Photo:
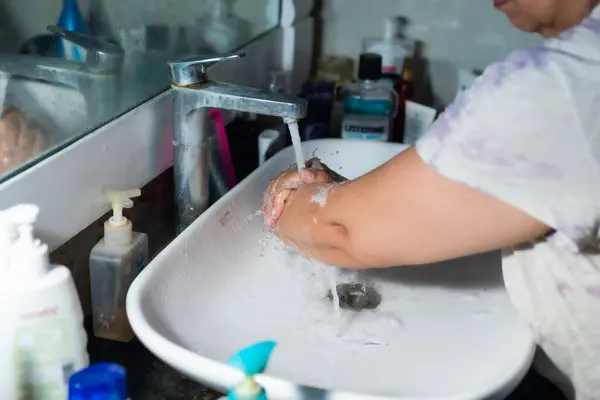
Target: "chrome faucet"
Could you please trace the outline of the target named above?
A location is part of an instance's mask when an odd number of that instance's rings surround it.
[[[208,80],[207,68],[217,62],[244,57],[243,53],[226,55],[200,56],[175,62],[168,63],[172,84],[174,119],[174,161],[175,191],[177,210],[177,233],[183,232],[208,206],[209,194],[208,136],[210,131],[209,108],[215,108],[282,117],[286,123],[294,122],[306,116],[307,108],[306,101],[297,97],[278,93],[263,91],[253,88]]]
[[[73,43],[85,49],[85,60],[81,62],[67,60],[60,58],[31,55],[7,54],[0,54],[0,71],[13,76],[44,81],[50,83],[64,85],[80,92],[86,101],[88,107],[88,115],[96,118],[89,123],[100,123],[112,118],[120,111],[120,83],[124,54],[123,49],[119,46],[103,39],[67,30],[54,26],[47,26],[48,31]],[[94,110],[93,115],[89,110]]]

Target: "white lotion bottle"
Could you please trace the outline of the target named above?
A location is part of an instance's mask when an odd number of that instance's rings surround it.
[[[13,287],[13,304],[16,309],[15,322],[15,359],[20,394],[20,398],[31,398],[49,400],[64,400],[68,394],[68,380],[73,373],[89,365],[89,357],[86,350],[87,338],[83,325],[83,314],[80,302],[70,270],[64,266],[50,264],[48,256],[48,246],[33,237],[33,225],[39,212],[38,206],[29,205],[19,209],[21,215],[14,215],[13,219],[18,235],[10,247],[9,256],[10,267],[9,278]]]
[[[148,238],[146,234],[133,231],[132,222],[123,216],[123,208],[129,208],[133,206],[132,198],[140,196],[142,192],[138,189],[121,191],[106,191],[105,196],[112,205],[113,215],[104,223],[104,237],[92,249],[89,262],[94,333],[96,337],[123,342],[130,342],[135,336],[128,319],[126,312],[126,296],[130,286],[135,278],[148,263]]]
[[[13,218],[22,214],[25,207],[25,215],[28,211],[32,211],[26,209],[30,205],[23,205],[11,208],[4,211],[0,211],[0,273],[2,276],[0,283],[0,319],[3,323],[3,327],[0,331],[0,378],[0,399],[14,399],[18,398],[18,389],[15,356],[16,356],[15,341],[16,319],[17,312],[14,306],[14,293],[11,280],[9,279],[10,267],[10,250],[16,236]]]

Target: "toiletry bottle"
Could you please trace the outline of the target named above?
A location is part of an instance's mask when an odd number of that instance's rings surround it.
[[[380,80],[382,75],[381,68],[382,59],[380,55],[371,53],[364,53],[360,57],[358,76],[359,82],[342,87],[340,94],[342,99],[344,116],[342,123],[342,132],[341,137],[347,139],[355,139],[388,141],[393,127],[393,122],[397,109],[397,94],[390,86],[381,84]]]
[[[84,34],[88,34],[88,30],[87,25],[77,4],[77,0],[63,0],[63,8],[59,17],[57,25],[61,28]],[[85,50],[82,48],[64,39],[57,37],[56,42],[57,56],[68,60],[79,61],[83,61],[85,58]]]
[[[406,57],[402,69],[401,74],[396,81],[394,86],[398,96],[398,102],[397,113],[394,122],[394,126],[392,134],[391,141],[399,143],[407,143],[406,140],[407,133],[406,133],[408,106],[409,103],[414,102],[415,95],[414,84],[413,57]]]
[[[140,196],[142,192],[138,189],[122,191],[106,191],[105,196],[112,205],[113,215],[104,223],[104,237],[95,245],[90,254],[90,277],[94,334],[98,337],[123,342],[130,342],[135,336],[127,318],[125,304],[127,292],[132,282],[146,265],[148,261],[148,244],[147,235],[143,233],[133,232],[131,221],[123,216],[123,208],[129,208],[133,206],[132,198]]]
[[[8,279],[10,271],[9,256],[12,244],[15,238],[15,231],[14,224],[11,217],[19,213],[13,208],[4,211],[0,211],[0,273],[2,277],[0,281],[0,319],[4,327],[0,330],[0,377],[0,399],[14,399],[18,398],[18,394],[17,376],[15,358],[16,354],[15,345],[16,310],[13,303],[13,288],[10,279]]]
[[[401,79],[401,92],[402,96],[405,101],[414,101],[415,94],[414,91],[414,80],[413,61],[412,57],[406,57],[402,70]]]
[[[99,37],[111,42],[115,42],[116,35],[113,32],[112,25],[110,18],[104,5],[104,0],[91,0],[88,17],[89,34],[94,36]]]
[[[60,400],[66,399],[68,378],[76,371],[86,367],[90,362],[86,351],[87,339],[83,324],[83,313],[71,272],[66,266],[50,265],[47,246],[33,237],[33,225],[39,212],[38,207],[33,205],[23,205],[12,209],[12,219],[19,233],[10,247],[9,256],[10,269],[9,276],[13,289],[12,301],[17,313],[15,320],[15,360],[19,382],[20,399],[37,399]]]
[[[400,74],[406,57],[411,57],[414,50],[411,42],[406,37],[404,33],[404,28],[406,24],[406,20],[396,17],[387,17],[384,23],[384,33],[382,37],[374,38],[366,38],[363,42],[363,52],[379,54],[382,58],[382,79],[394,81]]]
[[[203,27],[203,36],[206,41],[209,48],[218,53],[226,53],[232,51],[246,42],[250,36],[250,25],[247,21],[237,16],[233,11],[233,0],[220,0],[215,2],[211,14],[203,19],[200,23]]]
[[[69,389],[68,400],[129,400],[126,383],[126,370],[120,365],[112,363],[98,363],[90,366],[72,375],[69,381]]]

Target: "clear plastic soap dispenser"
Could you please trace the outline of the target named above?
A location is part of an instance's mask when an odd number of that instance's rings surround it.
[[[135,336],[127,318],[126,309],[126,295],[132,282],[147,264],[148,260],[148,243],[147,234],[134,232],[131,221],[123,216],[123,209],[133,207],[132,198],[139,197],[142,192],[138,189],[122,191],[106,190],[105,195],[112,206],[113,214],[104,224],[104,237],[95,245],[90,254],[90,276],[94,333],[96,337],[123,342],[130,342]]]

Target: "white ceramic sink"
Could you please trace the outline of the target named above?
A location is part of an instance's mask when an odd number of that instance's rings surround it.
[[[278,342],[265,375],[259,377],[271,399],[290,398],[378,399],[383,398],[420,399],[482,399],[503,398],[517,385],[529,367],[535,347],[527,327],[518,319],[503,286],[499,253],[494,253],[432,265],[357,273],[317,266],[288,249],[264,230],[262,219],[256,215],[268,182],[294,161],[292,149],[288,148],[271,159],[209,209],[161,253],[141,274],[132,285],[127,298],[127,313],[138,337],[157,356],[192,379],[222,391],[236,384],[242,376],[223,362],[240,348],[261,340],[272,339]],[[330,139],[303,143],[305,156],[316,155],[331,167],[350,179],[358,177],[391,158],[403,149],[401,145]],[[339,319],[326,295],[331,279],[366,283],[380,293],[382,300],[378,308],[359,312],[343,310]]]

